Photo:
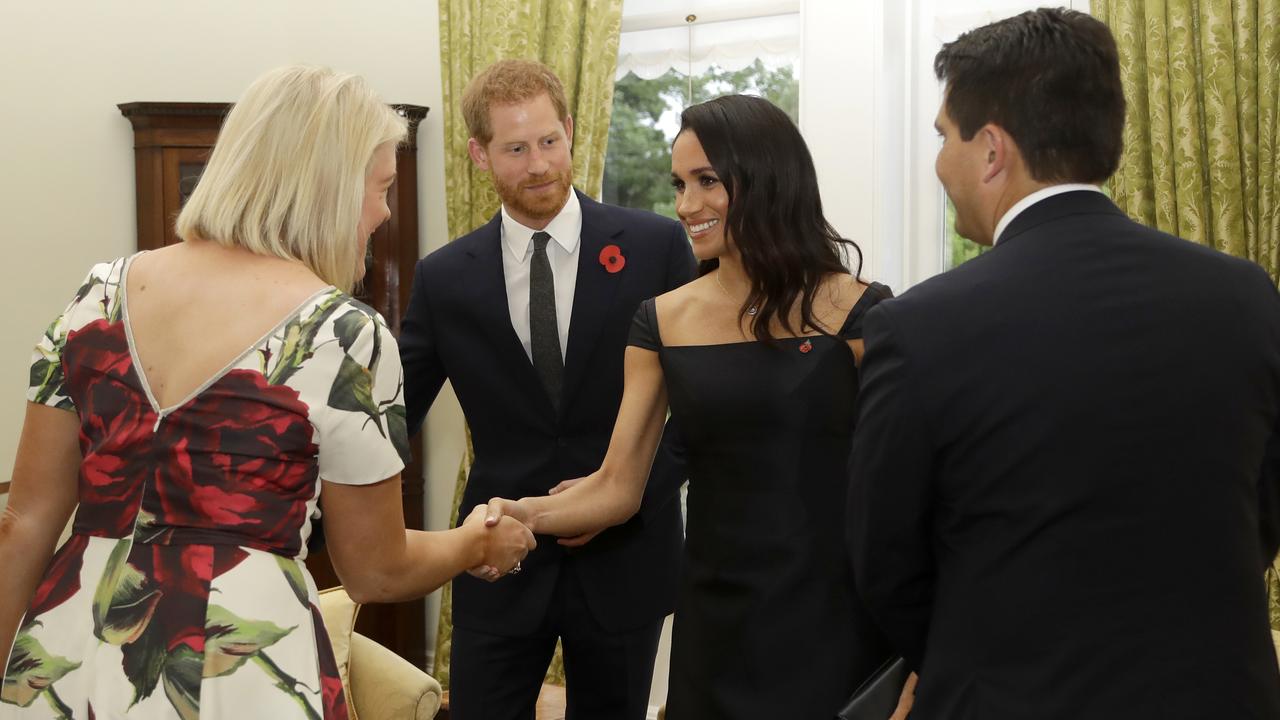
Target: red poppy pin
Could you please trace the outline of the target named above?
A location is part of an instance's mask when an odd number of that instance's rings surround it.
[[[802,354],[806,354],[812,350],[812,343],[807,338],[798,348]]]
[[[622,254],[621,249],[616,245],[609,245],[603,248],[599,256],[599,261],[606,271],[612,274],[621,271],[625,266],[625,258]]]

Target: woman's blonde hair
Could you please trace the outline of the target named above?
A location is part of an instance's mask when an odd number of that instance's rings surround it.
[[[403,141],[407,131],[406,121],[380,100],[361,77],[318,67],[292,66],[272,70],[255,81],[227,115],[201,179],[176,221],[176,233],[185,240],[197,238],[302,262],[323,280],[347,292],[354,286],[364,258],[358,256],[358,235],[366,180],[375,150],[384,143]]]

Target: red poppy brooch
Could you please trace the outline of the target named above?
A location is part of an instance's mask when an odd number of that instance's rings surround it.
[[[606,271],[612,274],[621,271],[625,266],[625,258],[622,254],[621,249],[616,245],[609,245],[603,248],[599,256],[599,261]]]

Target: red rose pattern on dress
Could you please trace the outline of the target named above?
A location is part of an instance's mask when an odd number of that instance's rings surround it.
[[[8,708],[47,708],[53,718],[129,715],[158,693],[175,718],[200,718],[200,693],[207,683],[242,673],[262,673],[262,686],[284,696],[300,717],[345,720],[348,713],[337,667],[301,562],[308,520],[319,494],[319,440],[316,413],[359,413],[357,426],[384,443],[383,455],[404,456],[403,400],[394,340],[375,312],[333,289],[315,295],[269,337],[183,405],[157,413],[134,364],[122,306],[125,271],[117,264],[96,267],[65,314],[46,332],[32,364],[30,400],[78,412],[82,462],[78,508],[70,540],[56,553],[35,593],[5,668],[0,718],[8,718]],[[59,628],[44,620],[64,606],[88,612],[97,641],[120,648],[118,670],[133,688],[131,705],[107,710],[99,698],[79,697],[92,683],[62,683],[66,675],[95,671],[84,657],[64,657],[48,649]],[[288,625],[238,615],[226,606],[217,581],[243,567],[271,569],[277,580],[259,579],[281,590],[274,602],[293,604],[303,621]],[[298,632],[315,635],[310,662],[277,647]],[[324,368],[332,386],[296,385],[304,366]],[[393,381],[374,386],[379,356],[395,358]],[[257,552],[272,553],[276,562],[245,564]],[[94,547],[95,566],[85,565],[86,552]]]

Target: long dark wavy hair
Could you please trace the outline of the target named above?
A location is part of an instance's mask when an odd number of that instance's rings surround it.
[[[749,295],[739,312],[739,323],[747,317],[749,307],[758,308],[749,325],[756,339],[771,342],[775,339],[770,329],[774,317],[791,335],[802,335],[810,327],[824,334],[831,334],[814,321],[813,299],[826,274],[850,272],[842,257],[841,247],[851,249],[858,259],[854,276],[859,277],[863,259],[861,250],[853,241],[840,237],[824,216],[813,159],[798,129],[785,112],[763,98],[740,95],[728,95],[688,107],[682,112],[680,132],[693,131],[726,191],[729,201],[726,223],[727,236],[738,250],[750,287]],[[700,262],[699,275],[705,275],[720,266],[717,258]],[[790,311],[799,300],[800,328],[792,327]]]

